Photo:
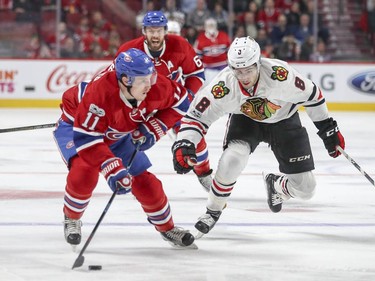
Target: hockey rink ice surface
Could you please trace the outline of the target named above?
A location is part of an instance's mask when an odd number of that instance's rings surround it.
[[[323,280],[332,281],[375,280],[375,188],[344,156],[334,159],[329,157],[312,123],[305,113],[301,112],[301,119],[310,136],[316,169],[317,189],[314,197],[310,201],[292,200],[284,203],[282,212],[275,214],[268,209],[261,171],[279,171],[271,150],[263,142],[250,158],[247,167],[239,179],[219,221],[211,232],[196,242],[199,250],[180,250],[172,248],[154,229],[148,222],[138,202],[130,194],[117,196],[84,254],[85,261],[82,267],[70,270],[74,262],[111,196],[111,192],[102,176],[83,219],[82,242],[74,253],[64,239],[62,210],[66,171],[52,137],[52,128],[0,134],[0,281],[42,280],[55,281],[135,280],[228,281],[256,280],[279,281]],[[167,135],[147,153],[154,165],[151,169],[162,181],[172,209],[175,224],[193,231],[197,218],[205,212],[206,195],[193,173],[186,175],[176,175],[173,170],[170,148],[172,141]],[[371,177],[375,179],[375,112],[332,112],[346,140],[346,151]],[[59,110],[45,109],[0,109],[0,128],[5,128],[50,123],[56,122],[60,114]],[[207,135],[211,164],[215,171],[220,154],[226,117],[213,124]],[[88,265],[102,265],[102,271],[88,271]]]

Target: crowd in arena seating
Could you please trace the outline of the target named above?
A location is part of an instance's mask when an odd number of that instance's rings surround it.
[[[232,38],[249,35],[257,40],[260,44],[263,56],[291,61],[329,61],[332,57],[325,51],[330,39],[330,33],[319,16],[318,21],[318,30],[314,30],[313,20],[314,6],[314,0],[234,0],[233,14],[229,12],[228,1],[216,0],[148,0],[146,8],[142,11],[141,1],[111,0],[111,2],[130,9],[139,8],[126,16],[134,20],[134,25],[130,25],[126,29],[108,13],[104,13],[103,6],[106,1],[96,0],[62,0],[61,21],[56,25],[55,0],[0,0],[0,11],[8,10],[13,12],[15,22],[32,22],[36,27],[24,49],[25,56],[31,58],[89,58],[102,59],[113,58],[117,49],[124,41],[141,35],[141,24],[144,13],[148,10],[162,10],[169,20],[177,21],[181,26],[181,33],[193,46],[199,33],[204,31],[204,21],[211,16],[217,20],[218,29],[232,35]],[[374,0],[366,0],[366,15],[375,13]],[[318,42],[315,53],[313,49],[315,31],[318,35]],[[364,27],[368,30],[374,30],[373,22]],[[56,55],[56,48],[59,44],[60,56]],[[56,38],[56,27],[59,31],[59,39]],[[136,6],[130,7],[131,2]]]

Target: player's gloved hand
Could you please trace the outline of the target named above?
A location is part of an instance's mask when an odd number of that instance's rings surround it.
[[[188,140],[184,139],[175,142],[172,147],[173,158],[174,170],[179,174],[184,174],[190,172],[193,168],[194,165],[196,165],[197,161],[196,151],[194,143]]]
[[[128,171],[123,165],[121,158],[115,157],[109,159],[102,163],[101,168],[101,172],[107,181],[108,185],[114,193],[117,189],[117,194],[125,194],[131,191],[131,177],[128,173]]]
[[[323,140],[325,147],[327,150],[330,156],[334,158],[338,157],[341,153],[338,151],[336,147],[339,146],[343,149],[345,148],[345,142],[344,138],[339,130],[338,125],[337,127],[337,122],[331,118],[322,121],[316,122],[314,122],[315,126],[319,129],[318,133],[319,137]]]
[[[150,118],[148,121],[139,125],[138,129],[132,132],[132,139],[134,143],[141,143],[139,150],[142,151],[146,150],[152,147],[161,137],[165,135],[168,129],[166,125],[162,123],[159,119],[155,118]]]

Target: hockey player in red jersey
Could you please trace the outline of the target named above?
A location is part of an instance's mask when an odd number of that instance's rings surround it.
[[[228,52],[228,67],[221,71],[209,85],[202,88],[183,119],[180,131],[172,148],[174,167],[177,173],[186,173],[190,171],[195,158],[195,147],[213,122],[225,114],[230,113],[224,141],[224,147],[208,197],[206,213],[200,217],[195,226],[201,235],[208,233],[218,220],[239,176],[247,164],[249,155],[255,151],[260,142],[268,143],[279,164],[280,174],[264,174],[264,180],[267,192],[267,201],[272,213],[281,211],[283,202],[291,198],[310,199],[315,192],[314,162],[307,132],[301,123],[298,113],[298,107],[304,106],[307,114],[314,123],[330,156],[335,158],[340,155],[337,145],[344,149],[345,142],[335,120],[329,115],[324,96],[318,86],[282,60],[261,58],[260,48],[257,42],[248,36],[233,40]]]
[[[66,185],[63,211],[65,216],[64,228],[66,241],[74,246],[81,242],[81,218],[90,201],[94,189],[98,183],[99,173],[103,175],[114,192],[118,189],[119,195],[131,192],[140,203],[147,216],[148,221],[160,232],[163,238],[175,246],[184,247],[194,246],[194,237],[187,231],[174,225],[168,199],[164,192],[161,181],[153,174],[147,171],[151,164],[144,151],[152,147],[185,113],[190,103],[186,89],[178,83],[156,73],[153,63],[145,53],[133,48],[119,54],[115,60],[114,67],[102,73],[89,83],[83,82],[67,90],[63,95],[61,108],[63,113],[53,134],[63,159],[69,168]],[[129,169],[127,167],[131,156],[136,149],[136,142],[141,144]]]
[[[154,63],[158,73],[177,81],[183,84],[190,94],[189,98],[192,100],[197,91],[201,88],[205,80],[203,64],[195,52],[193,48],[186,39],[180,36],[176,35],[167,34],[168,21],[164,14],[160,11],[149,11],[144,17],[142,27],[143,36],[125,43],[119,48],[118,53],[131,48],[136,48],[145,52],[151,59]],[[198,179],[207,192],[212,182],[210,165],[208,159],[208,151],[204,138],[197,148],[198,162],[194,169]],[[179,121],[176,127],[175,125],[173,130],[176,134],[179,128]]]
[[[230,44],[230,39],[228,35],[225,31],[218,30],[217,26],[217,22],[214,18],[209,18],[205,20],[204,29],[198,36],[194,45],[196,52],[202,60],[205,70],[206,85],[223,69],[227,66],[227,52],[229,48]]]

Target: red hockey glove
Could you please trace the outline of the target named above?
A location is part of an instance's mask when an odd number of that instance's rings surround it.
[[[179,174],[185,174],[189,172],[193,169],[193,167],[197,162],[196,150],[194,145],[191,141],[184,139],[185,140],[180,140],[175,142],[172,147],[173,158],[174,170]]]
[[[331,118],[322,121],[316,122],[314,122],[315,126],[319,129],[318,133],[319,137],[323,140],[325,147],[327,150],[330,156],[334,158],[335,158],[342,154],[337,150],[336,146],[340,146],[343,149],[345,149],[345,142],[344,138],[339,130],[338,125],[337,127],[337,122]]]
[[[114,193],[117,189],[117,194],[125,194],[131,191],[131,177],[128,173],[127,169],[124,168],[121,158],[115,157],[116,158],[111,158],[105,161],[101,166],[101,172],[107,181],[108,185]]]
[[[132,138],[134,143],[136,143],[140,142],[141,144],[139,148],[140,152],[148,149],[152,147],[160,138],[166,134],[167,130],[168,129],[166,125],[162,123],[159,119],[155,118],[150,118],[147,122],[140,124],[140,125],[137,130],[133,131],[132,134]]]

